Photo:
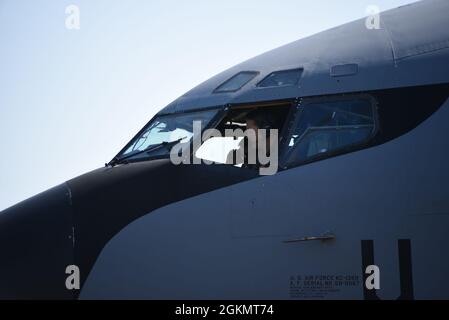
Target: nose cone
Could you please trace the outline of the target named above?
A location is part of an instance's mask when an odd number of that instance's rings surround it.
[[[256,177],[257,173],[231,166],[185,165],[174,165],[167,158],[98,169],[85,174],[18,204],[0,213],[0,299],[70,299],[77,298],[97,258],[106,244],[118,233],[131,222],[163,206]],[[65,274],[68,265],[77,265],[79,272],[80,290],[68,290],[65,284],[68,277],[73,274]]]
[[[69,299],[74,297],[73,292],[68,290],[65,285],[65,280],[68,276],[65,272],[67,266],[73,264],[73,245],[72,212],[70,191],[66,184],[62,184],[18,204],[0,213],[0,299]]]

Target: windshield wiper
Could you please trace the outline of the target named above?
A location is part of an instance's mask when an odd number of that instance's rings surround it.
[[[112,167],[118,164],[124,163],[128,163],[127,162],[126,160],[135,156],[145,153],[149,153],[154,151],[163,147],[168,148],[166,149],[171,150],[171,146],[172,147],[180,142],[187,137],[186,136],[169,142],[165,141],[155,145],[151,145],[144,149],[135,153],[130,154],[130,155],[118,158],[116,157],[110,161],[107,165],[108,166],[112,166]]]

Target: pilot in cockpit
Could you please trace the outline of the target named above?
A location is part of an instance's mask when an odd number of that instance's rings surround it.
[[[229,152],[226,163],[236,165],[240,165],[244,168],[255,169],[268,165],[260,162],[259,152],[268,156],[270,153],[270,129],[276,129],[272,114],[262,109],[256,109],[249,112],[246,116],[246,133],[244,137],[240,142],[238,148]],[[264,141],[258,140],[263,133]],[[260,131],[260,129],[265,129],[265,132]]]

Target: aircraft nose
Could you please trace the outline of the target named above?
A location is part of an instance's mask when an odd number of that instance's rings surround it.
[[[65,272],[67,266],[73,264],[73,237],[72,208],[70,190],[65,183],[46,191],[5,210],[0,213],[0,299],[58,299],[73,298],[73,293],[65,287],[65,280],[67,276]]]

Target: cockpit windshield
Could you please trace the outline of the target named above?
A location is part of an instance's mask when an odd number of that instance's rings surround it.
[[[137,137],[131,142],[127,148],[116,157],[116,160],[132,158],[140,156],[144,157],[150,155],[162,155],[169,154],[171,148],[164,148],[164,146],[171,146],[176,143],[189,144],[194,134],[193,126],[194,122],[201,125],[201,129],[204,129],[218,112],[218,109],[203,111],[182,113],[166,115],[162,115],[155,117]]]

